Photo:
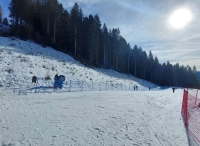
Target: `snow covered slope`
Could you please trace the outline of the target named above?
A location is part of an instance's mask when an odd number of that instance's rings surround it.
[[[28,86],[31,82],[32,77],[36,76],[40,79],[40,83],[44,84],[44,79],[48,77],[52,79],[48,81],[48,86],[53,86],[53,80],[56,73],[66,76],[66,80],[74,83],[77,82],[84,82],[86,87],[86,84],[92,84],[96,85],[103,84],[115,86],[122,86],[128,88],[132,87],[136,85],[143,89],[147,90],[148,87],[155,88],[156,85],[134,77],[129,75],[125,75],[112,70],[101,69],[97,68],[90,68],[83,65],[68,55],[57,51],[49,47],[45,48],[41,47],[41,46],[30,41],[24,41],[17,39],[0,37],[0,86],[15,87]],[[98,90],[97,88],[92,90]]]
[[[11,91],[7,89],[5,90],[0,88],[0,145],[7,146],[27,146],[31,145],[36,146],[106,146],[182,146],[188,146],[187,137],[181,114],[182,90],[177,90],[173,94],[171,89],[166,90],[148,91],[94,91],[58,93],[43,93],[24,95],[15,94]]]

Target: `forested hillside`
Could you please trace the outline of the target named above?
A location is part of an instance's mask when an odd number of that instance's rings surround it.
[[[43,47],[50,46],[57,50],[71,55],[86,65],[107,68],[111,68],[122,73],[131,74],[135,76],[152,82],[160,85],[167,86],[198,87],[199,84],[196,73],[197,72],[196,67],[185,66],[177,64],[173,65],[169,62],[161,64],[158,58],[153,56],[151,51],[147,53],[140,47],[136,45],[132,47],[130,45],[120,34],[119,28],[113,28],[111,29],[107,28],[106,24],[102,24],[98,14],[94,15],[84,16],[82,9],[75,3],[70,12],[69,12],[63,8],[62,4],[59,4],[57,0],[12,0],[9,7],[10,11],[10,35],[15,36],[24,40],[30,39],[43,46]]]
[[[200,81],[200,72],[197,72],[197,76],[199,81]]]

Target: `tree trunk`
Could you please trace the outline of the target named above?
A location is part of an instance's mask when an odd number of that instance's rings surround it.
[[[75,30],[75,55],[76,53],[76,35],[77,31],[76,33],[76,27]]]
[[[47,33],[49,36],[50,32],[50,26],[49,17],[49,13],[48,11],[47,22]]]
[[[55,19],[54,26],[54,45],[56,42],[56,27],[57,23]]]
[[[97,57],[98,53],[97,50],[99,49],[96,49],[96,61],[95,61],[97,65],[97,61],[98,59],[97,60],[98,56]]]
[[[104,46],[104,68],[105,66],[105,44]]]
[[[136,76],[136,60],[135,62],[135,78]]]

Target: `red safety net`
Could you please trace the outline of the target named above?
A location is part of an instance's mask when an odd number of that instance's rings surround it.
[[[186,126],[191,134],[196,140],[200,145],[200,99],[198,97],[198,90],[196,90],[196,95],[195,97],[193,93],[191,96],[190,91],[189,92],[185,90],[184,89],[183,98],[182,107],[181,114],[182,112],[184,122]],[[194,91],[191,92],[194,93]]]

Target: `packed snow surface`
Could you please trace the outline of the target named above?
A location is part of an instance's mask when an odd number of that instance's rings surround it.
[[[1,89],[0,96],[0,138],[4,144],[11,144],[15,146],[27,145],[35,145],[39,146],[48,145],[54,145],[59,146],[63,145],[70,146],[99,146],[106,145],[120,146],[124,145],[128,146],[132,145],[139,146],[188,146],[187,137],[182,118],[180,113],[183,89],[178,89],[173,94],[171,89],[166,90],[152,91],[95,91],[75,92],[53,93],[34,93],[26,95],[21,95],[14,93],[10,90],[6,89]]]

